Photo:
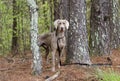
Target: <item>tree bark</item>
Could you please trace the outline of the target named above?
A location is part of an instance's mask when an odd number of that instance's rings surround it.
[[[54,20],[59,19],[60,19],[60,1],[56,0],[54,0]]]
[[[31,19],[31,48],[33,56],[33,68],[32,66],[33,70],[33,71],[35,75],[39,75],[42,71],[42,57],[40,53],[39,52],[39,46],[37,44],[38,30],[38,7],[35,2],[34,0],[27,0],[28,3],[30,7]]]
[[[111,40],[110,39],[110,33],[111,23],[110,25],[111,20],[110,17],[111,19],[110,15],[111,9],[110,3],[110,0],[92,0],[91,10],[91,14],[90,27],[91,25],[90,32],[90,50],[91,54],[96,54],[100,55],[105,54],[110,54],[110,48],[111,50],[110,44]]]
[[[60,0],[60,6],[59,4],[60,8],[60,18],[63,19],[69,20],[69,0]]]
[[[120,36],[119,38],[120,34],[120,22],[119,24],[120,20],[119,13],[119,7],[120,9],[119,4],[119,0],[113,0],[115,1],[111,0],[111,8],[112,6],[111,11],[111,18],[112,16],[111,20],[112,22],[111,21],[112,25],[111,30],[112,28],[111,33],[111,45],[112,49],[119,48],[120,46]]]
[[[13,30],[12,43],[12,50],[11,48],[13,56],[16,54],[17,54],[18,50],[18,42],[17,29],[17,17],[16,19],[17,11],[17,5],[16,0],[13,0],[12,4],[13,2],[13,29],[11,30]]]
[[[53,0],[49,0],[50,12],[50,29],[49,27],[50,31],[51,33],[54,29],[53,26],[52,22],[53,24]]]
[[[68,45],[67,58],[67,62],[78,63],[92,64],[91,63],[90,58],[89,58],[88,43],[87,35],[86,24],[86,7],[85,0],[70,0],[70,26],[68,32]]]
[[[60,1],[55,0],[54,3],[54,20],[59,19],[64,19],[69,20],[69,13],[68,15],[69,11],[69,0],[58,0]]]

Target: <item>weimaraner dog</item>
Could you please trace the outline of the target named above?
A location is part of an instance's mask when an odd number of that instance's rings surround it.
[[[53,32],[44,34],[43,35],[39,35],[38,38],[38,45],[44,47],[46,51],[46,53],[45,57],[47,61],[47,57],[49,53],[49,51],[51,51],[52,57],[52,71],[55,71],[55,55],[58,54],[58,66],[60,69],[61,63],[61,59],[60,58],[63,53],[65,53],[66,43],[65,31],[69,28],[69,22],[67,20],[59,19],[57,21],[56,19],[54,23],[55,29]]]

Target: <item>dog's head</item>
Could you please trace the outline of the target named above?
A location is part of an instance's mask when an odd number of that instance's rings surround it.
[[[55,30],[57,30],[61,32],[63,32],[67,29],[69,28],[69,22],[66,20],[59,19],[54,22]]]

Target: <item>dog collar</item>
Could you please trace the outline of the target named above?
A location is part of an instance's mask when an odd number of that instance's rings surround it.
[[[66,36],[61,36],[63,37],[58,37],[58,40],[62,39]]]

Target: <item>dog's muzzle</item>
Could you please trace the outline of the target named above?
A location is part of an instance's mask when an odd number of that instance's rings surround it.
[[[60,30],[60,32],[64,32],[64,28],[62,27]]]

